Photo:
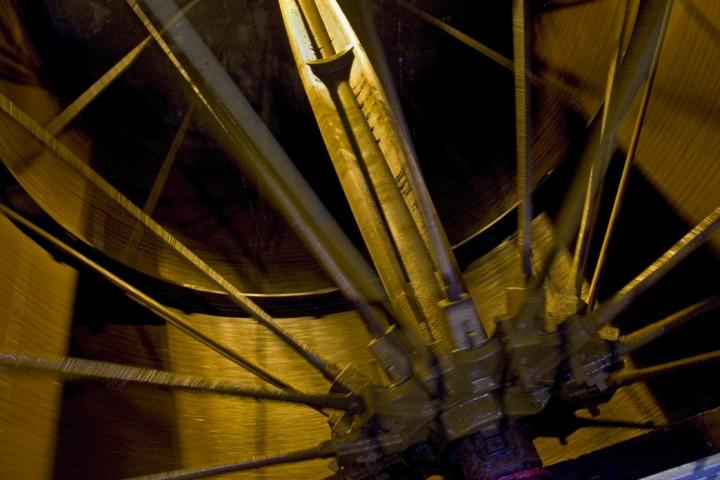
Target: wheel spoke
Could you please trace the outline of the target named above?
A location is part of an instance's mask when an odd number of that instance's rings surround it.
[[[374,333],[384,331],[389,324],[376,306],[389,311],[386,297],[375,274],[328,212],[314,192],[305,181],[267,128],[262,122],[224,69],[188,21],[181,17],[168,31],[168,35],[194,68],[193,73],[186,69],[136,0],[127,0],[128,4],[187,83],[218,128],[213,132],[245,171],[249,172],[292,227],[329,276],[343,293],[350,300]],[[144,0],[143,3],[163,24],[178,14],[174,2],[158,0]],[[195,73],[203,80],[197,83],[193,77]]]
[[[215,270],[190,250],[174,236],[151,218],[60,142],[4,95],[0,93],[0,108],[15,122],[43,143],[56,155],[79,173],[154,234],[187,260],[196,268],[215,282],[229,294],[231,299],[242,308],[253,318],[280,338],[331,381],[335,381],[342,370],[338,366],[323,358],[303,343],[284,330],[272,317]]]
[[[720,361],[720,350],[709,352],[649,367],[637,369],[627,369],[616,372],[612,375],[612,380],[619,386],[640,382],[659,376],[671,373],[685,369]]]
[[[371,256],[396,314],[396,320],[402,328],[420,338],[442,357],[454,349],[467,349],[481,344],[486,337],[474,305],[467,292],[419,170],[401,114],[393,109],[394,103],[384,92],[382,83],[339,5],[333,1],[327,4],[313,0],[285,0],[280,3],[284,22],[301,79],[334,167]]]
[[[540,289],[545,283],[555,259],[561,248],[567,246],[576,232],[582,211],[583,201],[591,171],[604,172],[610,159],[610,150],[602,139],[614,138],[619,127],[638,91],[648,75],[661,32],[668,20],[673,3],[667,0],[647,0],[640,3],[636,23],[622,64],[616,74],[612,101],[607,111],[607,119],[605,131],[601,131],[600,122],[594,122],[590,135],[588,146],[581,156],[577,175],[570,187],[559,214],[554,241],[543,262],[540,270],[532,285],[532,289]]]
[[[404,0],[394,0],[398,5],[408,11],[456,39],[506,69],[512,71],[514,68],[513,61],[503,55],[444,22],[421,10]]]
[[[56,135],[60,133],[94,100],[123,73],[128,69],[151,42],[149,36],[134,48],[84,92],[47,125],[47,129],[52,135]]]
[[[68,106],[46,126],[47,131],[54,135],[61,133],[79,114],[120,76],[130,67],[151,42],[153,36],[148,36],[129,52]],[[186,14],[198,4],[201,0],[193,0],[184,6],[178,14],[165,26],[161,29],[161,33],[163,32],[182,16]]]
[[[152,215],[164,188],[168,176],[189,127],[193,111],[192,105],[186,113],[169,149],[160,168],[143,207],[143,211],[148,215]]]
[[[59,134],[81,113],[87,108],[89,104],[93,101],[122,74],[130,67],[150,43],[152,37],[148,36],[105,73],[49,123],[45,127],[50,134],[54,136]],[[32,150],[22,156],[28,160],[18,164],[17,169],[20,173],[32,164],[37,153]],[[170,25],[193,8],[201,0],[193,0],[184,7],[178,15],[171,20]]]
[[[337,25],[343,20],[340,9],[324,8],[333,21],[326,21],[320,14],[315,0],[281,1],[283,18],[303,84],[342,186],[380,276],[398,315],[405,325],[424,325],[425,343],[436,343],[438,349],[449,352],[458,340],[445,322],[439,305],[443,294],[431,261],[432,255],[422,235],[423,222],[412,216],[405,193],[414,193],[404,170],[404,152],[398,148],[398,135],[392,112],[388,110],[379,84],[360,46],[353,41],[354,31]],[[314,51],[302,49],[306,37],[312,40]],[[348,44],[334,44],[330,38],[348,38]],[[468,332],[461,332],[460,337],[465,341]],[[319,76],[321,82],[312,81],[313,76]],[[404,298],[395,294],[405,290]],[[400,157],[391,165],[392,156]],[[366,219],[372,213],[376,219]],[[457,348],[466,348],[463,342]]]
[[[720,294],[696,303],[669,316],[629,334],[621,336],[619,340],[620,349],[622,353],[630,353],[698,317],[719,307],[720,307]]]
[[[275,465],[285,464],[316,459],[332,458],[336,453],[335,448],[328,442],[324,442],[315,447],[267,456],[260,456],[247,460],[235,463],[178,470],[138,477],[129,480],[187,480],[201,478],[226,473],[258,469],[264,467]]]
[[[720,226],[720,207],[718,207],[687,234],[610,299],[586,316],[590,329],[596,331],[613,320],[628,307],[632,304],[635,299],[662,278],[689,255],[705,243]]]
[[[249,387],[234,382],[202,376],[182,374],[154,369],[136,367],[100,361],[68,357],[56,359],[24,355],[0,351],[0,366],[10,367],[19,371],[29,371],[58,374],[64,377],[79,378],[87,380],[107,381],[157,387],[167,387],[172,389],[225,395],[300,404],[319,409],[325,408],[330,409],[357,412],[363,410],[362,401],[358,398],[340,394],[309,394],[278,391]]]
[[[143,206],[143,212],[149,216],[153,215],[155,208],[164,188],[167,179],[189,127],[193,108],[191,106],[186,113],[159,170],[146,200]],[[142,239],[144,230],[141,224],[136,225],[122,254],[122,258],[126,260],[133,257]]]
[[[150,310],[161,318],[207,347],[271,384],[281,389],[299,392],[300,390],[261,367],[226,345],[215,340],[196,328],[178,314],[160,303],[68,245],[30,222],[4,205],[0,203],[0,211],[13,221],[18,223],[51,244],[63,253],[71,257],[100,275],[111,283],[125,292],[133,299]]]
[[[522,269],[526,282],[532,275],[532,254],[531,221],[533,212],[532,199],[532,164],[531,141],[532,137],[529,81],[528,74],[530,61],[529,57],[530,47],[530,34],[528,30],[529,20],[529,6],[526,0],[513,0],[513,30],[515,93],[515,109],[517,173],[518,219],[518,244],[520,252]]]
[[[39,152],[54,155],[82,174],[92,195],[105,195],[126,210],[111,205],[120,216],[109,214],[126,226],[130,241],[122,249],[122,258],[129,261],[145,238],[156,237],[223,288],[250,316],[279,337],[330,380],[338,380],[342,387],[345,376],[337,365],[323,358],[283,328],[279,323],[152,218],[194,114],[201,113],[215,139],[244,168],[243,176],[256,183],[292,227],[341,291],[353,303],[377,340],[401,329],[403,334],[413,337],[408,320],[424,323],[435,314],[428,314],[424,301],[436,309],[439,300],[448,303],[466,300],[467,290],[412,152],[410,136],[400,117],[400,149],[405,149],[408,159],[399,176],[392,162],[397,158],[383,159],[381,138],[386,132],[368,112],[377,97],[371,97],[375,86],[358,72],[366,65],[353,64],[353,74],[360,77],[360,87],[349,80],[338,89],[339,68],[331,63],[343,52],[333,49],[340,36],[335,27],[347,28],[346,18],[331,20],[323,35],[315,35],[321,54],[312,70],[325,68],[332,78],[331,99],[346,109],[338,116],[349,130],[351,150],[355,156],[362,148],[372,151],[373,160],[357,160],[352,180],[359,182],[355,195],[368,207],[360,224],[367,224],[371,235],[365,235],[369,249],[379,248],[380,254],[370,251],[377,268],[377,275],[356,251],[262,123],[260,123],[238,89],[183,15],[190,6],[176,10],[176,0],[126,0],[151,34],[44,128],[0,93],[0,110],[40,141],[29,141]],[[497,348],[455,355],[455,351],[478,346],[475,340],[457,340],[455,331],[427,334],[427,346],[415,338],[397,347],[408,362],[417,362],[419,357],[438,361],[437,376],[421,386],[424,391],[402,390],[393,387],[376,399],[368,399],[368,406],[381,410],[381,419],[376,414],[368,422],[353,425],[352,435],[340,432],[344,424],[333,425],[333,439],[313,447],[271,454],[262,451],[272,439],[262,428],[251,438],[256,448],[245,455],[262,455],[218,465],[181,462],[164,468],[194,466],[140,477],[142,479],[192,479],[338,456],[337,479],[350,475],[354,463],[366,470],[403,456],[409,467],[428,468],[423,462],[438,450],[432,441],[418,450],[416,439],[467,436],[467,452],[450,453],[487,461],[483,445],[470,443],[483,434],[476,430],[501,426],[491,440],[524,439],[525,431],[515,432],[509,409],[527,407],[520,403],[529,400],[543,406],[546,391],[551,409],[557,401],[568,401],[564,419],[570,427],[654,428],[654,425],[620,421],[577,418],[573,422],[572,403],[603,389],[602,402],[610,398],[613,388],[720,359],[720,350],[641,369],[628,369],[615,373],[612,368],[618,359],[613,354],[597,358],[597,363],[584,362],[608,351],[601,348],[596,331],[623,313],[639,297],[720,229],[720,207],[601,307],[592,309],[607,252],[638,143],[656,69],[657,59],[673,0],[641,0],[627,65],[618,67],[620,46],[610,72],[602,119],[594,123],[589,147],[580,161],[580,173],[563,205],[555,244],[539,270],[534,273],[531,222],[533,217],[531,85],[551,81],[534,76],[530,70],[532,24],[528,12],[532,0],[512,0],[514,53],[512,61],[413,6],[413,0],[393,1],[514,72],[518,210],[518,249],[529,300],[545,287],[555,255],[571,243],[580,227],[573,261],[572,285],[579,290],[586,267],[590,267],[587,257],[603,185],[617,131],[643,84],[635,84],[648,73],[626,160],[595,270],[593,272],[585,318],[574,316],[565,326],[551,333],[535,335],[535,331],[510,344],[501,338],[487,346]],[[186,113],[142,206],[134,205],[56,137],[124,71],[126,71],[150,43],[157,43],[201,103]],[[84,381],[107,381],[111,386],[127,384],[306,405],[349,412],[362,413],[364,395],[306,394],[196,328],[187,316],[166,307],[52,235],[41,230],[0,203],[0,211],[33,233],[51,253],[62,251],[60,261],[70,256],[126,292],[167,322],[280,389],[249,387],[231,380],[70,357],[46,358],[0,351],[0,370],[23,376],[30,372],[57,375],[49,377],[85,385]],[[623,354],[638,348],[720,305],[720,295],[697,303],[647,327],[619,338]],[[295,18],[295,27],[315,29],[327,20],[336,0],[279,0],[301,5],[306,17]],[[537,375],[538,365],[523,371],[529,362],[547,363],[571,352],[589,334],[596,343],[551,376]],[[655,35],[657,25],[647,18],[660,11],[646,5],[666,5],[654,46],[654,56],[648,69],[646,55]],[[243,28],[268,27],[268,11],[252,10],[253,20]],[[402,437],[412,434],[410,441],[392,444],[373,436],[378,429]],[[437,350],[449,358],[447,369],[442,354],[433,359],[435,343],[445,342],[452,348]],[[548,297],[548,312],[552,313],[565,298]],[[271,412],[264,410],[263,403],[257,413],[259,425],[267,422]],[[434,467],[447,474],[453,467],[440,459]],[[265,74],[276,68],[276,55],[270,55]],[[263,118],[268,118],[267,92],[262,93]],[[487,277],[490,291],[503,275]],[[470,427],[456,435],[454,413],[461,427]],[[586,3],[586,0],[559,0],[563,4]],[[389,112],[400,105],[391,95]],[[363,442],[345,444],[345,438],[360,438]],[[75,448],[70,444],[58,444],[58,451]],[[529,311],[536,307],[527,300],[522,307]],[[605,390],[607,377],[613,376],[610,390]],[[351,37],[351,49],[363,48]],[[351,467],[343,466],[345,449]],[[353,91],[366,85],[371,93]],[[364,451],[361,444],[373,444],[375,448]],[[257,352],[262,352],[264,343],[256,341]],[[574,331],[575,320],[586,320]],[[177,453],[176,445],[170,445],[169,454]],[[275,81],[261,77],[260,85]],[[212,22],[202,26],[211,29],[218,24]],[[158,465],[142,472],[162,470]],[[175,429],[187,434],[184,424]],[[517,457],[509,463],[522,466]],[[512,330],[498,330],[500,337]],[[538,468],[519,472],[538,473]],[[247,48],[259,43],[248,40]],[[404,210],[397,216],[389,210]],[[216,433],[216,427],[201,428]],[[506,434],[504,423],[511,417]],[[313,35],[305,36],[308,45]]]
[[[578,235],[574,252],[572,265],[574,281],[572,286],[577,297],[581,297],[587,258],[594,231],[595,224],[597,217],[606,171],[600,172],[596,170],[597,165],[593,165],[588,181]],[[611,103],[616,70],[622,59],[623,39],[625,35],[630,9],[630,4],[627,0],[615,40],[615,48],[608,72],[605,89],[600,129],[601,141],[604,147],[611,150],[614,146],[614,138],[607,138],[608,115]],[[656,48],[653,63],[650,72],[650,78],[654,74],[657,57],[661,48],[663,33]],[[611,151],[606,155],[613,155]]]
[[[619,292],[605,303],[585,316],[581,325],[587,340],[578,342],[557,358],[549,358],[541,363],[537,369],[537,376],[541,377],[556,368],[564,360],[578,353],[592,340],[597,338],[597,332],[604,326],[611,322],[621,313],[631,305],[635,299],[656,283],[665,275],[690,254],[705,243],[720,226],[720,206],[714,211],[660,257],[630,282]]]
[[[132,50],[101,77],[89,88],[52,120],[46,127],[47,131],[54,136],[60,133],[95,99],[115,80],[130,66],[150,42],[150,38],[147,38]],[[21,172],[30,167],[34,162],[38,152],[33,149],[28,149],[28,151],[22,154],[23,161],[17,165],[18,172]]]
[[[638,144],[645,118],[649,101],[657,70],[658,61],[667,25],[665,21],[653,59],[650,70],[650,74],[643,90],[638,114],[635,122],[617,191],[614,200],[611,212],[593,272],[587,298],[588,311],[592,309],[596,303],[600,277],[602,272],[613,231],[622,205],[630,174],[631,168],[634,162]]]
[[[510,72],[514,71],[514,61],[493,49],[437,18],[421,10],[404,0],[386,0],[392,1],[407,11],[452,37]],[[575,95],[568,94],[566,90],[572,87],[569,85],[563,84],[550,77],[545,77],[537,75],[528,69],[527,73],[527,77],[530,83],[535,86],[541,88],[551,95],[560,99],[568,105],[573,105],[576,99]],[[379,3],[382,0],[374,0]]]
[[[370,230],[373,239],[370,251],[376,264],[382,264],[383,268],[378,269],[386,291],[402,292],[401,295],[389,295],[396,314],[395,319],[414,339],[415,347],[424,358],[430,358],[430,353],[424,350],[422,339],[427,340],[428,333],[417,326],[421,324],[420,318],[415,324],[409,320],[413,315],[406,315],[406,312],[416,312],[420,309],[413,301],[412,293],[407,286],[407,281],[396,253],[396,249],[386,230],[386,221],[378,204],[377,197],[367,183],[365,174],[357,162],[348,161],[343,171],[338,173],[341,184],[350,181],[354,184],[357,195],[351,196],[347,195],[351,208],[355,202],[362,202],[363,208],[353,208],[353,213],[356,217],[359,226],[364,227],[365,231]],[[327,33],[324,29],[316,6],[310,2],[304,2],[303,12],[308,18],[308,23],[314,25],[315,39],[320,51],[332,56],[335,52]]]
[[[449,300],[453,302],[462,300],[466,295],[468,290],[447,236],[423,177],[411,136],[396,87],[378,34],[373,21],[371,12],[366,3],[361,3],[359,9],[364,22],[366,39],[363,43],[387,98],[390,109],[397,120],[396,133],[406,154],[402,168],[412,189],[403,192],[406,203],[416,220],[438,270],[442,276]],[[482,326],[480,323],[477,330],[481,333]]]

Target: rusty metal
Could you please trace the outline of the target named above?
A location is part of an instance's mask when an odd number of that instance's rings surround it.
[[[503,424],[499,431],[492,434],[476,434],[458,441],[453,447],[448,459],[451,464],[449,470],[454,474],[452,478],[475,479],[525,479],[534,480],[551,478],[549,473],[542,468],[542,462],[522,426],[513,423]]]
[[[700,223],[612,297],[596,309],[583,316],[573,315],[563,325],[564,337],[568,339],[567,344],[560,355],[548,356],[533,366],[529,374],[538,381],[553,373],[564,359],[569,359],[575,374],[581,383],[588,381],[604,391],[609,374],[608,370],[617,363],[616,354],[602,339],[599,332],[625,310],[641,295],[666,275],[689,255],[700,247],[711,238],[713,233],[720,227],[720,207],[718,207]],[[527,302],[522,311],[525,315],[538,310]]]
[[[333,428],[339,440],[367,434],[376,427],[400,437],[404,449],[427,440],[433,429],[431,420],[437,413],[445,441],[452,441],[486,430],[493,430],[504,415],[498,392],[501,384],[502,350],[497,342],[486,342],[472,299],[464,295],[457,300],[445,295],[447,284],[440,291],[433,267],[433,247],[422,230],[430,227],[413,215],[410,197],[414,185],[397,172],[403,172],[407,150],[398,147],[402,142],[402,131],[392,110],[392,103],[385,95],[364,51],[335,2],[281,1],[284,20],[301,77],[330,154],[353,211],[387,291],[393,293],[399,324],[413,331],[427,322],[429,329],[419,331],[438,357],[439,378],[442,394],[434,405],[438,386],[420,377],[420,385],[406,382],[392,387],[368,408],[377,418],[356,419],[357,425],[346,432],[336,424]],[[417,406],[413,409],[428,413],[406,413],[399,417],[396,411],[400,403]],[[382,462],[392,462],[390,458],[380,456]],[[388,456],[398,452],[385,450]],[[437,311],[438,303],[444,312]]]

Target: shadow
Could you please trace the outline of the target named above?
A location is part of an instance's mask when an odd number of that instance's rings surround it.
[[[183,467],[173,391],[167,389],[126,387],[121,385],[85,383],[80,381],[66,381],[64,385],[58,422],[53,478],[122,478]],[[150,313],[116,292],[110,291],[111,286],[98,282],[93,274],[82,273],[80,277],[77,290],[74,321],[70,336],[69,355],[85,358],[169,370],[168,348],[165,327],[152,318]],[[134,328],[114,327],[107,322],[122,319],[133,324]]]

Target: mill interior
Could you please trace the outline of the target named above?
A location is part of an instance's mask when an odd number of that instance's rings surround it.
[[[0,0],[0,211],[0,478],[199,478],[468,479],[697,478],[682,472],[720,471],[720,399],[717,386],[720,233],[720,4],[712,0],[515,0],[501,3],[460,0]]]

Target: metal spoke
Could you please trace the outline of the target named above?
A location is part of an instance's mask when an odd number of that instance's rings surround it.
[[[417,167],[406,129],[393,109],[393,101],[385,95],[382,84],[343,12],[336,4],[325,5],[313,0],[304,0],[299,2],[285,1],[280,2],[284,22],[303,85],[337,174],[374,263],[396,314],[396,320],[403,330],[414,333],[444,359],[451,350],[471,348],[486,339],[481,323],[462,281],[447,240]],[[424,345],[419,351],[427,369],[428,349]]]
[[[603,188],[603,181],[607,172],[595,170],[599,166],[594,164],[591,170],[586,191],[581,220],[573,258],[572,268],[574,280],[572,287],[577,297],[581,297],[585,268],[593,234]],[[626,32],[626,27],[630,13],[630,4],[627,0],[615,40],[615,48],[607,75],[600,129],[602,148],[610,150],[605,155],[611,156],[615,143],[615,138],[608,137],[607,132],[608,115],[612,98],[616,70],[622,59],[623,38]],[[661,48],[663,33],[657,45],[650,76],[654,74],[657,57]]]
[[[696,318],[719,307],[720,307],[720,295],[716,295],[702,301],[698,302],[667,317],[661,320],[644,327],[632,333],[621,336],[618,341],[620,347],[621,353],[630,353],[658,338],[670,332]]]
[[[94,100],[122,74],[128,69],[151,42],[152,36],[149,35],[129,52],[68,106],[45,127],[52,135],[56,135],[60,133]],[[178,14],[165,26],[160,30],[163,32],[181,17],[185,15],[198,4],[202,0],[193,0],[184,6]]]
[[[186,113],[178,130],[174,138],[170,148],[164,160],[153,184],[150,192],[143,207],[143,211],[149,215],[152,215],[162,192],[169,173],[189,127],[193,111],[192,105]]]
[[[367,236],[372,237],[373,246],[371,253],[374,263],[385,265],[379,271],[386,291],[403,292],[399,295],[391,295],[390,300],[396,313],[395,320],[405,332],[409,333],[415,349],[426,361],[430,361],[430,352],[424,347],[424,343],[429,343],[429,333],[419,317],[415,316],[420,308],[414,304],[412,295],[407,286],[407,280],[402,271],[395,247],[385,228],[386,222],[379,207],[377,200],[367,182],[365,174],[357,162],[346,162],[342,171],[336,171],[341,183],[348,182],[353,184],[358,194],[348,199],[352,204],[353,200],[362,202],[362,206],[353,210],[357,225],[363,225]],[[325,39],[317,40],[320,52],[335,52],[325,30],[320,27],[318,35],[324,35]],[[318,17],[317,9],[305,3],[302,11],[307,15],[314,15],[316,23],[321,21]],[[385,86],[390,85],[389,72],[385,72]],[[395,99],[398,106],[400,100]]]
[[[260,366],[224,344],[217,341],[200,331],[174,311],[163,305],[92,260],[87,257],[2,204],[0,204],[0,211],[13,221],[18,223],[43,239],[65,254],[71,257],[100,275],[114,285],[122,290],[135,300],[172,325],[212,350],[278,388],[299,392],[300,390],[266,370]]]
[[[127,2],[197,97],[218,128],[214,133],[245,171],[250,173],[282,214],[336,285],[353,304],[374,333],[387,330],[388,324],[382,310],[391,311],[385,294],[375,274],[346,236],[296,169],[282,148],[259,118],[227,73],[187,20],[182,18],[168,30],[168,34],[194,69],[193,73],[186,69],[136,0],[127,0]],[[178,11],[174,2],[161,0],[144,0],[143,4],[162,22],[174,17]],[[193,75],[198,74],[203,82],[195,82]]]
[[[558,358],[549,358],[541,363],[537,369],[537,376],[541,377],[554,369],[564,360],[579,352],[593,339],[597,338],[596,333],[604,326],[615,319],[622,312],[632,304],[634,300],[662,278],[684,259],[711,238],[712,234],[720,227],[720,206],[714,211],[660,257],[630,282],[619,292],[604,304],[586,315],[583,322],[579,323],[579,327],[583,329],[587,340],[578,342],[571,348],[567,350]]]
[[[636,23],[622,66],[614,76],[615,93],[613,101],[603,113],[604,120],[591,122],[593,129],[588,147],[581,158],[578,174],[569,191],[560,214],[555,244],[543,262],[540,270],[531,283],[531,288],[538,289],[543,285],[561,245],[567,245],[576,231],[582,212],[583,199],[587,190],[587,181],[592,170],[605,171],[611,150],[605,146],[604,138],[613,138],[620,124],[648,73],[670,14],[672,2],[665,0],[647,0],[640,5]],[[395,0],[397,4],[491,59],[508,70],[513,70],[513,62],[461,32],[402,0]],[[530,72],[527,78],[535,84],[546,83]]]
[[[151,217],[163,190],[170,171],[185,137],[187,131],[189,127],[193,109],[191,106],[186,113],[159,170],[143,207],[144,213]],[[122,257],[126,260],[132,256],[136,251],[142,239],[144,230],[141,224],[137,223],[123,252]]]
[[[161,370],[136,367],[113,363],[69,357],[65,357],[57,359],[23,355],[7,352],[0,352],[0,365],[18,370],[57,374],[66,377],[90,380],[117,382],[121,384],[133,384],[145,386],[164,387],[180,390],[208,393],[300,404],[319,409],[323,408],[347,411],[356,413],[363,410],[363,404],[359,397],[337,394],[306,394],[278,391],[249,387],[222,379],[194,375],[182,374]]]
[[[102,92],[133,63],[149,44],[152,38],[148,36],[99,79],[59,115],[46,127],[49,132],[54,135],[60,132]],[[177,15],[161,28],[161,33],[163,32],[186,14],[200,2],[200,0],[192,0],[179,11]]]
[[[94,100],[123,73],[129,68],[150,43],[151,38],[147,37],[104,74],[91,86],[67,107],[45,127],[52,135],[56,135],[61,132]],[[197,4],[197,0],[187,7]]]
[[[152,36],[148,36],[136,46],[69,105],[44,127],[54,136],[60,133],[83,111],[124,72],[130,67],[150,43]],[[16,167],[20,173],[32,164],[37,154],[35,150],[31,150],[21,156],[27,159]],[[189,3],[172,19],[168,26],[192,9],[200,0],[194,0]]]
[[[667,26],[667,21],[662,30],[658,45],[655,51],[650,71],[650,75],[646,83],[643,91],[638,115],[637,115],[621,176],[606,229],[604,235],[601,247],[592,276],[587,298],[588,311],[592,309],[596,303],[600,277],[602,272],[613,231],[622,205],[630,174],[631,168],[634,162],[638,144],[645,118],[657,70],[658,61]]]
[[[248,313],[254,319],[274,333],[331,381],[335,380],[342,370],[335,364],[322,358],[306,345],[284,330],[272,317],[209,265],[190,250],[174,236],[151,218],[60,142],[4,95],[0,92],[0,110],[4,111],[9,117],[43,143],[56,155],[74,169],[168,245],[230,294],[231,299]]]
[[[610,299],[587,315],[588,327],[592,330],[596,331],[613,320],[628,307],[629,307],[636,298],[657,282],[689,255],[705,243],[720,226],[720,207],[718,207],[687,234]]]
[[[620,370],[612,375],[612,380],[619,386],[640,382],[659,376],[671,373],[685,369],[720,361],[720,350],[701,354],[645,368]]]
[[[406,152],[405,162],[403,166],[405,175],[411,186],[410,191],[404,191],[406,203],[411,211],[429,248],[434,262],[443,279],[449,300],[453,302],[465,299],[468,290],[445,231],[423,177],[397,90],[392,78],[389,66],[367,2],[363,1],[358,5],[363,22],[365,38],[363,44],[372,62],[372,66],[386,94],[390,108],[397,121],[397,134]],[[484,337],[483,326],[476,311],[477,322],[476,333]],[[354,12],[348,11],[345,16],[350,16]]]
[[[512,60],[508,58],[457,29],[421,10],[404,0],[393,0],[400,6],[432,25],[444,32],[508,70],[513,71],[514,67]]]
[[[554,261],[562,246],[567,246],[576,232],[582,211],[583,200],[591,170],[605,171],[610,158],[610,149],[605,148],[602,138],[613,138],[641,86],[648,77],[653,57],[663,29],[668,20],[673,2],[666,0],[645,0],[640,4],[634,29],[622,64],[618,70],[614,82],[614,95],[607,111],[606,128],[601,132],[600,123],[594,121],[588,145],[581,157],[577,175],[570,187],[559,214],[554,241],[531,287],[537,290],[545,284]]]
[[[247,460],[235,463],[178,470],[137,477],[127,480],[187,480],[201,478],[226,473],[258,469],[264,467],[275,465],[285,464],[316,459],[332,458],[337,452],[330,442],[324,442],[312,448],[288,452],[267,456],[260,456]]]
[[[52,120],[46,127],[47,131],[54,136],[60,133],[96,98],[115,80],[130,66],[150,42],[150,37],[148,37],[132,50],[101,77],[89,88]],[[22,154],[23,161],[18,166],[18,172],[22,172],[33,164],[38,153],[36,149],[29,148],[27,152]]]
[[[528,30],[529,20],[529,6],[527,0],[513,0],[513,30],[515,94],[515,108],[517,175],[518,216],[518,244],[520,252],[522,269],[526,282],[532,275],[532,252],[531,221],[533,212],[532,201],[532,156],[531,149],[532,137],[529,78],[530,34]]]
[[[439,19],[421,10],[404,0],[387,0],[393,1],[399,6],[459,41],[510,72],[514,72],[514,65],[513,60],[509,58]],[[568,95],[567,90],[572,86],[563,84],[552,78],[537,75],[528,69],[527,73],[527,77],[530,83],[537,87],[542,88],[555,97],[561,98],[566,104],[573,105],[575,100],[573,95]],[[378,2],[382,0],[374,0]]]

